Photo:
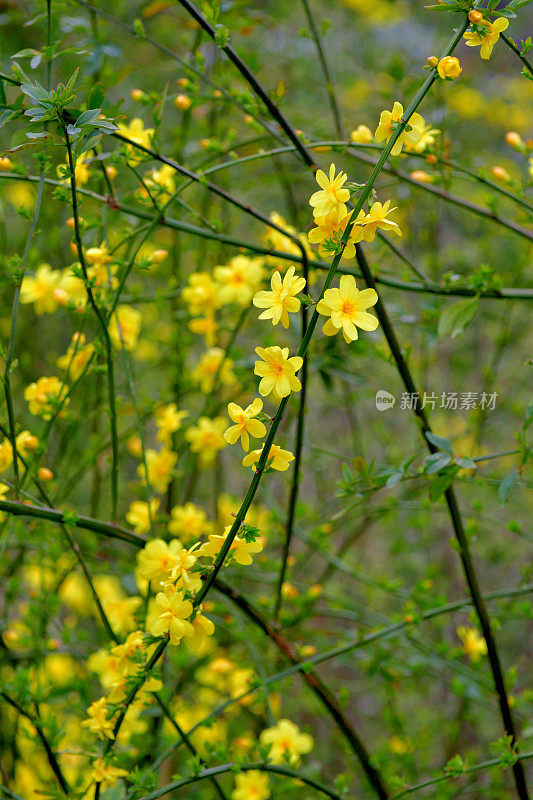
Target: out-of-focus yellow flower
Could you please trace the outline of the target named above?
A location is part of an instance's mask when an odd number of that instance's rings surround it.
[[[188,285],[182,290],[182,297],[189,307],[189,313],[193,316],[199,316],[204,314],[207,316],[212,316],[215,310],[221,307],[220,288],[209,272],[192,273],[188,277]]]
[[[151,147],[152,138],[154,134],[154,129],[145,128],[142,119],[134,117],[128,125],[121,122],[118,123],[118,127],[121,134],[137,144],[147,148]],[[128,159],[131,164],[137,163],[144,157],[143,153],[131,145],[127,145]]]
[[[264,276],[263,258],[250,258],[241,254],[231,259],[226,266],[216,266],[213,272],[214,277],[219,285],[220,299],[222,303],[236,303],[243,306],[248,304],[259,287]]]
[[[295,267],[291,265],[282,279],[279,272],[275,271],[271,279],[271,291],[260,290],[253,298],[254,307],[266,309],[259,315],[259,319],[271,319],[274,326],[281,322],[284,328],[289,328],[289,313],[297,313],[300,309],[300,300],[295,296],[305,288],[306,278],[295,276]]]
[[[484,19],[476,24],[476,30],[466,31],[463,35],[467,45],[471,47],[480,46],[480,54],[482,59],[486,60],[490,59],[494,45],[496,44],[502,32],[506,30],[509,24],[509,20],[503,17],[499,17],[492,23]]]
[[[457,57],[447,56],[439,60],[437,67],[438,74],[443,79],[455,79],[459,77],[462,71],[459,59]]]
[[[410,173],[411,180],[412,179],[419,182],[428,183],[433,183],[433,176],[425,171],[421,170],[415,170]]]
[[[89,717],[81,723],[83,726],[88,727],[91,732],[96,734],[100,739],[113,738],[113,730],[114,726],[113,717],[108,717],[107,698],[104,696],[90,705],[87,711]]]
[[[379,124],[375,133],[375,138],[378,143],[383,141],[388,142],[393,135],[397,126],[401,123],[404,111],[402,104],[395,102],[392,111],[385,110],[381,112]],[[391,151],[391,155],[398,155],[401,151],[404,144],[414,146],[420,141],[420,135],[418,127],[420,123],[420,114],[414,113],[409,120],[407,126],[396,141]]]
[[[171,511],[171,519],[168,524],[168,530],[172,535],[177,536],[185,543],[190,541],[199,539],[203,534],[210,533],[212,529],[212,524],[207,521],[205,511],[191,502],[185,504],[180,506],[174,506]]]
[[[467,655],[471,662],[478,662],[482,655],[487,655],[487,645],[484,637],[480,634],[476,628],[466,626],[462,625],[457,628],[457,634],[463,644],[462,649],[466,656]]]
[[[87,582],[82,576],[75,572],[70,572],[62,582],[58,591],[60,599],[74,612],[81,615],[87,615],[91,612],[93,605],[93,600]]]
[[[360,124],[357,128],[351,131],[350,138],[352,142],[360,144],[366,144],[372,142],[373,136],[371,131],[365,124]]]
[[[142,319],[142,315],[140,311],[129,306],[125,305],[119,305],[112,318],[109,328],[109,335],[114,346],[117,350],[121,350],[123,346],[127,351],[131,351],[135,349],[140,331]]]
[[[159,170],[153,169],[149,174],[144,176],[144,182],[147,188],[155,198],[164,203],[173,195],[176,189],[175,178],[175,170],[169,165],[163,164]],[[145,188],[141,186],[140,192],[143,198],[149,199]]]
[[[259,385],[259,392],[263,397],[272,393],[275,400],[280,400],[294,391],[301,391],[301,384],[295,373],[300,369],[304,360],[298,356],[289,357],[289,349],[276,346],[264,347],[256,347],[255,351],[262,361],[255,361],[254,373],[262,378]]]
[[[211,419],[207,417],[200,417],[196,426],[190,428],[185,432],[185,437],[190,443],[191,451],[198,454],[200,465],[206,467],[213,463],[217,452],[226,446],[226,442],[223,436],[226,425],[224,418],[218,417]]]
[[[293,461],[295,457],[290,451],[283,449],[277,445],[273,444],[270,449],[268,458],[266,464],[271,468],[278,471],[285,471],[289,468],[289,464]],[[263,451],[263,447],[250,452],[243,460],[243,466],[253,466],[258,463],[259,460]]]
[[[296,242],[288,236],[273,228],[268,228],[263,235],[263,241],[267,244],[270,249],[291,254],[297,258],[301,258],[301,251]],[[309,256],[311,255],[305,234],[298,234],[293,226],[289,225],[283,217],[275,211],[270,214],[270,220],[279,227],[283,229],[299,240]],[[274,265],[282,272],[286,269],[288,261],[274,256],[266,256],[267,263]]]
[[[266,435],[266,427],[262,422],[256,419],[257,415],[262,411],[263,401],[259,398],[255,398],[253,402],[244,409],[234,403],[228,403],[228,414],[230,418],[235,424],[227,429],[224,434],[224,437],[229,444],[234,444],[240,439],[244,451],[248,451],[249,447],[249,436],[259,439]]]
[[[263,745],[272,745],[268,758],[271,763],[278,764],[286,763],[288,757],[289,764],[296,765],[301,761],[301,755],[309,753],[313,748],[313,739],[309,734],[301,733],[297,725],[286,719],[281,719],[276,726],[263,730],[260,736],[260,743]]]
[[[269,778],[267,774],[258,770],[250,770],[236,775],[235,782],[235,787],[231,793],[232,800],[267,800],[270,796]]]
[[[81,186],[88,182],[90,175],[90,170],[89,163],[93,156],[93,150],[81,154],[77,157],[74,172],[76,185]],[[63,169],[70,170],[67,163],[57,165],[57,173],[59,178],[62,178],[63,173]],[[70,179],[61,179],[61,183],[69,185],[70,183]]]
[[[253,562],[253,555],[263,551],[263,545],[259,538],[249,542],[245,538],[236,535],[230,547],[228,554],[241,566],[250,566]],[[198,552],[198,557],[207,557],[216,558],[223,546],[231,527],[230,525],[226,527],[223,535],[210,535],[207,542],[202,545]]]
[[[189,321],[188,325],[190,332],[197,334],[205,336],[205,342],[208,347],[212,347],[215,343],[216,339],[216,334],[218,327],[214,316],[208,316],[204,317],[198,317]]]
[[[117,767],[111,763],[104,760],[104,758],[98,758],[94,760],[92,767],[92,777],[94,781],[101,783],[104,787],[108,786],[113,787],[119,778],[124,777],[129,774],[127,770]]]
[[[115,576],[103,575],[96,575],[93,580],[95,588],[100,597],[104,609],[113,629],[119,634],[123,634],[131,630],[135,627],[135,623],[134,614],[141,602],[141,598],[137,596],[126,596],[123,591],[119,580]],[[94,612],[97,612],[96,606],[94,606]]]
[[[58,304],[54,295],[54,291],[58,288],[61,278],[61,271],[52,269],[48,264],[42,264],[37,270],[34,277],[25,275],[22,282],[20,296],[21,303],[33,303],[36,314],[41,315],[45,313],[53,313],[57,310]]]
[[[171,403],[157,409],[155,413],[155,420],[158,431],[157,434],[157,440],[169,446],[172,440],[172,434],[180,429],[184,418],[188,416],[188,412],[184,410],[178,410],[175,403]]]
[[[143,549],[137,554],[138,568],[138,574],[147,581],[154,581],[161,583],[168,580],[172,569],[176,562],[183,547],[180,541],[175,539],[168,543],[160,539],[153,539],[147,543]]]
[[[337,176],[335,164],[331,163],[329,170],[329,176],[322,170],[317,170],[315,177],[320,189],[311,196],[309,203],[313,208],[313,213],[315,217],[323,217],[340,205],[344,204],[349,201],[350,195],[349,189],[343,188],[347,180],[347,173],[340,172]]]
[[[177,454],[168,448],[164,446],[158,451],[151,449],[146,449],[145,454],[146,463],[148,474],[148,480],[151,487],[162,495],[167,489],[172,477],[172,472],[176,464],[178,458]],[[146,478],[145,464],[140,464],[137,469],[139,476],[144,479]]]
[[[26,387],[24,391],[24,397],[28,404],[30,413],[36,416],[40,416],[45,420],[50,420],[58,404],[62,402],[63,406],[68,405],[70,398],[65,396],[66,388],[62,381],[56,376],[42,377],[35,382]],[[58,415],[62,416],[65,412],[61,411]]]
[[[200,390],[205,394],[209,394],[213,389],[216,375],[219,384],[223,385],[230,386],[236,382],[236,377],[232,369],[234,361],[226,356],[225,352],[222,348],[214,347],[208,350],[201,356],[200,360],[196,366],[191,372],[191,378],[194,383],[200,386]]]
[[[93,344],[85,345],[85,334],[77,332],[73,336],[66,353],[57,359],[56,364],[59,368],[67,371],[67,377],[74,381],[78,379],[84,372],[95,351]]]
[[[0,472],[4,472],[10,467],[13,462],[13,449],[10,439],[5,438],[0,445]]]
[[[342,275],[340,279],[340,287],[327,289],[317,306],[318,312],[329,317],[323,328],[323,332],[329,336],[334,335],[341,330],[347,343],[358,338],[357,326],[364,330],[371,331],[375,330],[379,324],[377,318],[365,310],[377,303],[378,297],[374,289],[358,290],[353,276]]]
[[[140,535],[148,533],[150,529],[150,518],[153,520],[160,503],[159,499],[152,499],[148,505],[148,502],[136,500],[132,502],[128,511],[125,517],[128,523],[133,526],[135,532]]]

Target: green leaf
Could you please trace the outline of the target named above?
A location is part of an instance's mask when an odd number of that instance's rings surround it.
[[[504,506],[512,489],[513,489],[518,482],[519,476],[519,470],[515,469],[508,474],[501,482],[499,488],[499,497],[501,505]]]
[[[426,432],[426,437],[428,441],[440,450],[445,452],[452,456],[453,456],[453,451],[451,443],[445,438],[437,435],[431,432]]]
[[[438,452],[440,453],[435,453],[425,459],[425,470],[427,474],[433,474],[438,472],[448,466],[452,462],[452,458],[449,454]]]
[[[462,333],[467,326],[472,320],[477,310],[479,302],[478,295],[476,297],[455,303],[444,310],[439,320],[438,327],[438,335],[440,339],[448,337],[454,338]]]

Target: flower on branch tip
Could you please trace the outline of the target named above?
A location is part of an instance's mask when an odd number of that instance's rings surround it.
[[[290,462],[294,460],[295,456],[289,451],[283,449],[277,445],[273,444],[270,449],[266,464],[272,469],[278,471],[286,471],[289,467]],[[255,466],[260,459],[263,448],[252,451],[243,458],[243,466]]]
[[[452,56],[446,56],[438,62],[437,70],[439,75],[442,79],[454,79],[458,78],[462,71],[459,59]]]
[[[259,384],[259,392],[263,397],[272,393],[275,399],[279,401],[293,391],[301,391],[301,383],[295,374],[301,367],[304,361],[300,356],[289,357],[289,349],[276,346],[265,347],[258,347],[254,350],[262,360],[255,362],[254,373],[262,378]]]
[[[243,450],[247,452],[249,449],[249,437],[260,439],[266,435],[266,427],[260,420],[256,419],[257,415],[262,411],[263,405],[263,401],[259,398],[255,398],[253,402],[244,409],[233,402],[228,404],[228,414],[230,418],[235,424],[227,429],[224,433],[225,440],[230,444],[234,444],[240,439]]]
[[[276,725],[270,728],[263,730],[260,736],[260,741],[261,745],[270,745],[271,747],[268,759],[271,763],[278,764],[286,763],[288,758],[290,765],[297,765],[301,759],[301,755],[309,753],[313,748],[314,743],[312,737],[308,734],[301,732],[297,725],[286,719],[281,719]]]
[[[401,124],[404,111],[402,104],[395,102],[392,111],[385,110],[381,112],[379,123],[375,133],[375,139],[378,143],[383,141],[388,142],[393,135],[397,126]],[[406,127],[402,132],[396,141],[391,151],[391,155],[398,155],[401,151],[404,144],[409,145],[414,147],[420,140],[420,135],[418,127],[420,120],[420,114],[414,113],[410,118]]]
[[[374,305],[378,301],[378,296],[374,289],[369,288],[361,291],[357,290],[355,278],[349,275],[343,275],[340,279],[339,288],[329,288],[317,305],[318,312],[329,317],[322,330],[326,335],[331,336],[342,330],[345,341],[348,343],[357,339],[358,335],[357,327],[367,331],[374,331],[378,326],[378,319],[373,315],[368,313],[366,309]]]
[[[331,163],[329,170],[329,178],[323,170],[317,170],[315,177],[320,189],[311,196],[309,203],[313,208],[313,215],[320,217],[326,215],[338,205],[345,203],[350,199],[350,193],[348,189],[342,188],[347,180],[347,173],[340,172],[337,176],[335,175],[336,169],[335,164]]]
[[[507,29],[509,22],[506,18],[500,17],[492,23],[484,19],[476,24],[475,29],[464,33],[462,37],[466,40],[466,45],[471,47],[480,46],[480,55],[483,60],[489,60],[494,46],[497,42],[501,33]]]
[[[256,293],[252,300],[255,307],[266,309],[259,315],[259,319],[271,319],[274,326],[281,322],[284,328],[289,328],[289,318],[288,314],[298,312],[300,308],[300,300],[295,296],[305,288],[306,279],[295,275],[295,267],[291,265],[282,279],[280,271],[275,271],[271,279],[271,291],[262,290]]]

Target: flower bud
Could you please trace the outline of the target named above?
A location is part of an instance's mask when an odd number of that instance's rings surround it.
[[[131,92],[131,97],[135,102],[139,102],[142,100],[144,96],[144,92],[140,89],[133,89]]]
[[[186,111],[190,108],[191,104],[191,98],[184,94],[180,94],[175,97],[174,103],[179,110]]]
[[[483,23],[483,14],[479,11],[473,9],[469,11],[468,16],[469,21],[473,24],[479,25],[479,24]]]
[[[428,183],[433,183],[433,177],[428,173],[422,170],[415,170],[410,173],[410,177],[414,180],[419,182]]]
[[[524,148],[524,143],[518,133],[513,131],[506,132],[505,139],[506,143],[514,149],[519,151]]]
[[[506,169],[500,166],[494,166],[491,171],[494,178],[507,183],[511,183],[511,178],[509,174]]]
[[[371,130],[364,124],[360,124],[358,127],[351,132],[350,137],[351,141],[355,143],[362,144],[366,144],[372,142],[372,138],[373,138]]]
[[[427,64],[428,66],[433,68],[437,66],[439,62],[438,58],[434,56],[432,56],[427,58]]]
[[[157,249],[152,252],[149,256],[149,260],[151,264],[159,264],[163,262],[168,256],[168,251],[164,249]]]
[[[116,179],[117,172],[116,168],[114,166],[110,165],[105,168],[105,169],[107,177],[112,181],[115,177]]]
[[[41,467],[38,471],[38,479],[44,482],[50,482],[54,477],[53,472],[49,468],[45,467]]]
[[[451,56],[447,56],[439,61],[437,68],[439,76],[443,79],[454,79],[458,78],[462,71],[462,68],[458,58]]]
[[[7,157],[2,157],[4,158],[0,158],[0,171],[9,171],[13,168],[13,164],[11,160]]]

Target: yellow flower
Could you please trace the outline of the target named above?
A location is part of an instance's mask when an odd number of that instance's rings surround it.
[[[359,143],[366,144],[371,142],[373,137],[370,129],[364,124],[360,124],[356,129],[351,132],[350,137],[351,141],[355,143]]]
[[[93,156],[93,151],[91,150],[81,154],[77,157],[74,172],[76,185],[80,186],[88,182],[90,175],[90,171],[88,162]],[[57,166],[57,174],[60,179],[63,174],[62,168],[69,170],[68,164],[64,163]],[[60,180],[62,184],[70,185],[70,178]]]
[[[24,457],[29,456],[27,455],[36,451],[39,445],[39,439],[27,430],[22,430],[16,437],[16,449],[20,455]]]
[[[279,400],[294,391],[301,391],[301,383],[295,374],[301,367],[304,361],[300,356],[288,357],[289,349],[276,346],[271,346],[266,348],[258,347],[254,350],[262,360],[255,362],[254,373],[262,378],[259,385],[259,393],[263,396],[273,393],[275,399]]]
[[[147,581],[156,581],[160,583],[164,581],[168,580],[171,571],[177,560],[182,549],[182,545],[180,541],[175,539],[168,543],[160,539],[153,539],[147,543],[143,549],[137,554],[138,568],[138,574]]]
[[[94,781],[101,783],[105,786],[114,786],[117,782],[118,778],[124,777],[128,775],[128,771],[105,762],[104,758],[98,758],[93,762],[92,769],[92,777]]]
[[[168,633],[172,644],[178,645],[184,636],[193,636],[195,632],[193,626],[187,619],[193,614],[193,607],[191,602],[183,599],[179,592],[172,592],[167,590],[166,592],[160,592],[156,595],[155,602],[159,615],[151,622],[150,631],[154,636],[161,636]]]
[[[172,472],[176,464],[178,455],[166,447],[162,447],[160,451],[156,451],[152,449],[147,449],[145,453],[146,462],[148,473],[148,480],[152,488],[162,494],[166,491],[170,482],[172,476]],[[144,479],[146,475],[144,464],[140,464],[137,469],[139,476]]]
[[[87,301],[87,293],[84,281],[74,274],[70,266],[62,272],[60,280],[57,287],[54,291],[54,298],[59,306],[65,306],[69,303],[73,304],[76,309],[83,309]]]
[[[204,317],[198,317],[189,321],[188,326],[191,332],[205,336],[205,342],[208,347],[212,347],[216,340],[216,334],[218,327],[214,316],[208,316]]]
[[[462,650],[464,654],[468,656],[471,662],[478,662],[482,655],[487,655],[487,645],[484,637],[480,634],[476,628],[465,626],[459,626],[457,629],[457,634],[463,644]]]
[[[348,189],[342,188],[347,180],[347,174],[342,172],[335,176],[336,166],[332,163],[329,169],[329,177],[321,170],[317,170],[315,177],[320,189],[311,196],[309,203],[313,208],[313,213],[315,217],[323,217],[331,211],[338,205],[346,203],[350,197],[350,193]]]
[[[13,462],[13,449],[10,440],[5,438],[0,445],[0,472],[4,472],[10,467]]]
[[[439,75],[442,79],[454,79],[458,78],[462,71],[459,59],[452,56],[446,56],[438,62],[437,70]]]
[[[66,353],[56,360],[56,364],[59,368],[67,371],[67,377],[74,381],[78,379],[84,372],[95,351],[93,344],[85,345],[85,334],[76,332],[73,336]]]
[[[179,412],[175,403],[171,403],[157,409],[155,413],[155,420],[158,431],[156,439],[167,445],[171,445],[172,435],[181,428],[183,419],[187,416],[189,412],[183,410]]]
[[[133,526],[135,532],[140,535],[146,534],[150,529],[150,515],[153,520],[160,503],[159,499],[152,499],[149,506],[147,502],[135,500],[131,504],[128,512],[125,517],[128,523]]]
[[[24,276],[21,287],[20,297],[21,303],[33,303],[36,314],[41,315],[45,313],[52,313],[56,311],[58,304],[54,294],[61,280],[61,271],[52,269],[48,264],[42,264],[37,270],[34,277],[28,276]]]
[[[117,350],[121,350],[123,346],[128,352],[135,349],[140,331],[142,316],[141,312],[127,305],[119,305],[112,318],[109,328],[109,333],[112,343]]]
[[[64,406],[69,403],[70,398],[62,396],[67,388],[57,376],[51,377],[41,377],[35,382],[26,387],[24,391],[24,398],[28,403],[30,413],[36,416],[42,416],[47,421],[51,419],[54,412],[54,408],[62,401]]]
[[[231,794],[232,800],[267,800],[270,796],[270,791],[268,774],[264,773],[259,770],[251,770],[238,774],[235,779],[235,787]]]
[[[119,121],[118,126],[120,133],[137,144],[147,148],[151,148],[151,141],[154,134],[154,129],[145,129],[143,120],[134,117],[128,125]],[[138,162],[145,156],[141,152],[137,150],[131,145],[127,145],[127,149],[129,161],[132,165]]]
[[[188,585],[190,581],[189,572],[196,562],[197,558],[193,551],[197,549],[200,545],[199,542],[188,550],[183,548],[179,551],[171,570],[170,580],[174,582],[181,580],[183,584]]]
[[[297,765],[300,761],[300,755],[309,753],[313,747],[313,739],[309,734],[301,733],[299,728],[292,721],[285,719],[281,719],[276,726],[263,730],[260,736],[260,745],[271,745],[271,749],[268,757],[270,762],[276,764],[281,764],[286,763],[287,756],[291,765]]]
[[[412,117],[410,122],[414,128],[418,131],[420,138],[416,144],[412,145],[407,142],[405,144],[406,151],[419,153],[423,152],[434,144],[436,136],[440,133],[440,129],[433,129],[430,124],[426,124],[424,118],[417,114]]]
[[[301,256],[301,251],[297,244],[288,236],[273,228],[268,228],[263,235],[263,240],[270,249],[287,253],[297,256]],[[311,255],[305,234],[298,234],[293,226],[289,225],[283,217],[275,211],[270,214],[270,220],[278,226],[299,239],[308,254]],[[266,260],[271,264],[275,265],[280,271],[284,271],[287,266],[287,261],[283,259],[279,259],[274,256],[268,256]]]
[[[207,521],[205,512],[191,502],[188,502],[181,506],[174,506],[171,511],[171,519],[168,525],[168,529],[171,534],[177,536],[185,542],[198,539],[202,534],[211,532],[212,528],[212,524]]]
[[[188,278],[188,286],[184,288],[181,295],[183,299],[189,306],[189,313],[193,316],[198,316],[204,314],[207,316],[212,316],[213,312],[221,306],[220,288],[208,272],[191,273]]]
[[[200,465],[207,466],[213,462],[217,452],[226,446],[226,441],[224,440],[223,433],[226,426],[225,421],[222,417],[218,417],[211,419],[204,417],[200,417],[196,426],[190,428],[185,432],[185,437],[190,443],[191,451],[199,455]]]
[[[213,635],[215,628],[213,622],[201,613],[202,607],[200,606],[196,615],[192,622],[192,626],[194,630],[194,634],[191,637],[187,636],[187,642],[190,648],[194,650],[198,650],[202,648],[207,638]]]
[[[149,191],[158,199],[162,202],[166,202],[176,189],[175,180],[175,170],[169,165],[163,164],[159,170],[153,169],[150,174],[144,176],[144,182]],[[142,186],[140,192],[144,199],[148,199],[146,189]]]
[[[397,236],[403,236],[398,224],[386,218],[388,214],[395,210],[395,208],[390,209],[390,199],[384,205],[379,202],[373,203],[368,214],[364,218],[361,222],[362,226],[360,235],[366,242],[370,242],[374,240],[377,228],[393,231]]]
[[[263,544],[259,538],[254,541],[247,542],[246,539],[237,535],[232,542],[228,555],[232,556],[236,563],[243,566],[251,565],[253,561],[253,555],[263,551]],[[202,545],[198,553],[199,557],[206,556],[214,559],[218,554],[222,548],[232,525],[228,525],[225,529],[223,535],[210,535],[207,542]]]
[[[295,266],[290,266],[282,280],[280,273],[276,270],[271,279],[271,291],[259,291],[253,298],[254,307],[267,309],[259,315],[259,319],[272,319],[272,324],[276,325],[281,321],[284,328],[288,328],[289,324],[288,313],[298,312],[300,308],[300,301],[296,296],[306,286],[306,280],[295,275]]]
[[[209,394],[212,390],[214,386],[215,377],[218,373],[218,383],[224,385],[229,386],[235,383],[236,377],[232,370],[233,364],[233,360],[227,357],[225,352],[222,348],[214,347],[206,351],[202,356],[198,364],[191,372],[191,378],[194,383],[200,386],[200,390],[205,394]]]
[[[402,117],[404,112],[403,107],[399,102],[395,102],[393,107],[392,112],[385,110],[381,112],[379,124],[375,133],[375,138],[378,143],[383,141],[388,142],[393,135],[396,127],[402,121]],[[420,115],[416,113],[410,118],[406,128],[399,137],[395,143],[391,151],[391,155],[398,155],[401,151],[404,144],[413,146],[417,144],[420,138],[418,127]]]
[[[228,403],[228,414],[231,420],[236,424],[230,427],[225,431],[224,436],[225,440],[230,444],[234,444],[240,439],[244,451],[248,451],[249,447],[249,436],[260,439],[266,435],[266,428],[264,424],[255,418],[261,412],[263,405],[263,401],[259,398],[255,398],[253,402],[244,409],[234,403]]]
[[[291,452],[283,449],[277,445],[273,444],[270,449],[268,458],[266,464],[271,468],[278,471],[286,471],[295,457]],[[259,461],[263,448],[250,452],[243,460],[243,466],[253,466]]]
[[[308,236],[310,244],[319,244],[319,253],[323,256],[331,256],[339,249],[343,234],[353,211],[348,212],[347,207],[343,204],[338,206],[323,217],[315,217],[316,227],[309,232]],[[358,216],[356,222],[352,228],[347,242],[343,252],[343,258],[353,258],[355,254],[355,243],[363,237],[359,224],[363,221],[365,216],[362,210]]]
[[[259,287],[264,277],[263,258],[250,258],[240,255],[231,259],[226,266],[216,266],[213,272],[214,277],[219,285],[220,299],[222,303],[236,303],[243,306],[248,304]]]
[[[366,309],[374,305],[379,299],[374,289],[366,289],[359,291],[356,286],[356,282],[353,276],[343,275],[340,279],[340,287],[327,289],[317,306],[317,312],[330,317],[326,322],[323,328],[323,332],[330,336],[342,330],[344,338],[347,343],[358,338],[357,326],[364,330],[373,331],[378,327],[378,319],[371,314],[367,313]]]
[[[114,726],[113,719],[108,717],[107,712],[107,697],[103,697],[92,703],[87,710],[88,718],[82,722],[83,726],[88,727],[91,732],[96,734],[100,739],[110,738],[114,738],[113,731]]]
[[[484,19],[476,25],[475,29],[464,33],[463,37],[466,41],[467,46],[473,47],[480,46],[480,54],[482,59],[487,60],[490,58],[494,46],[497,42],[501,33],[507,29],[509,22],[506,18],[500,17],[492,23]]]
[[[125,633],[135,627],[134,613],[141,602],[141,598],[137,596],[126,597],[119,581],[115,576],[103,575],[96,575],[94,578],[94,586],[101,599],[103,607],[110,621],[112,628],[119,634]],[[95,605],[92,611],[97,612]]]

